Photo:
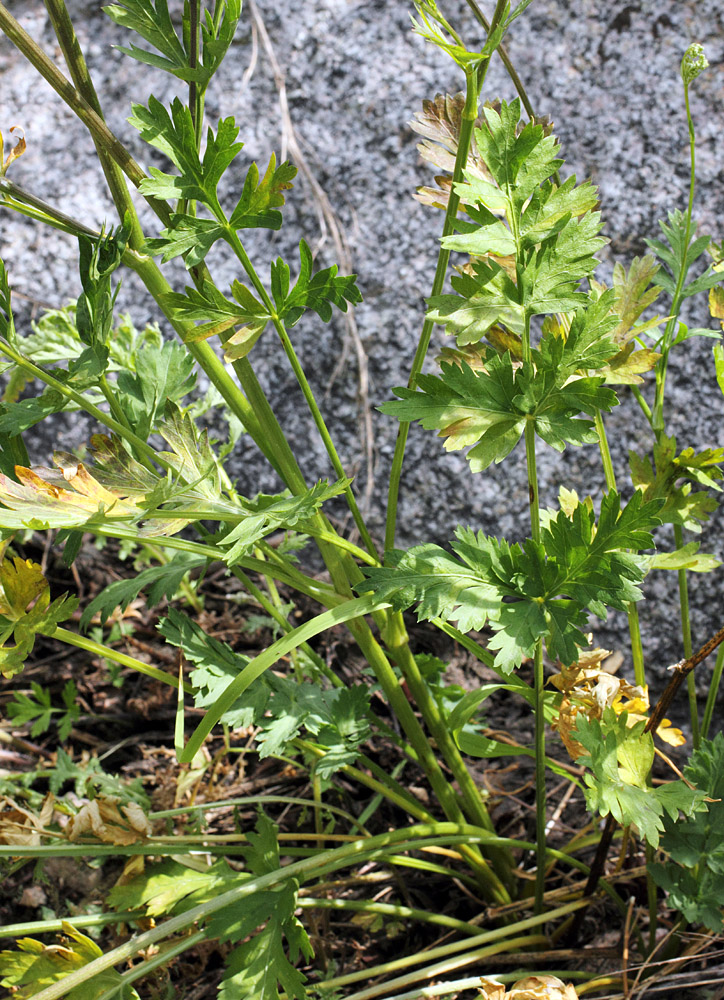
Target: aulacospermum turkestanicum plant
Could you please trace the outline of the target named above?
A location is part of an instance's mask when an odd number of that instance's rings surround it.
[[[224,753],[233,753],[230,733],[254,726],[259,756],[292,757],[310,773],[315,834],[282,835],[264,813],[244,835],[216,838],[184,824],[220,802],[154,812],[141,792],[120,793],[99,768],[81,780],[67,755],[58,758],[68,780],[82,781],[83,796],[45,800],[30,784],[23,792],[35,843],[0,845],[2,858],[129,857],[124,877],[108,895],[108,913],[5,927],[21,948],[0,955],[3,984],[34,1000],[137,998],[133,983],[210,938],[227,947],[221,1000],[390,995],[502,951],[549,950],[596,890],[606,894],[644,958],[655,945],[659,886],[680,920],[721,930],[718,818],[724,739],[707,740],[715,689],[700,721],[693,688],[690,697],[695,748],[682,778],[653,784],[654,734],[676,744],[681,737],[649,703],[636,606],[649,570],[679,572],[684,650],[675,685],[699,662],[688,630],[687,571],[712,571],[719,563],[683,539],[713,512],[724,449],[680,449],[666,430],[664,399],[670,351],[696,334],[679,317],[684,298],[709,290],[713,315],[722,316],[719,252],[692,222],[695,140],[687,93],[706,62],[699,47],[688,49],[681,68],[691,146],[691,191],[686,213],[672,212],[649,256],[616,267],[610,289],[595,279],[602,225],[595,186],[562,175],[561,149],[546,120],[538,119],[500,42],[531,1],[496,3],[489,22],[471,0],[483,42],[470,48],[433,0],[417,2],[413,30],[448,54],[464,75],[465,92],[426,101],[413,126],[424,136],[423,152],[445,175],[418,197],[444,210],[440,252],[410,380],[381,411],[401,421],[389,485],[384,548],[372,536],[294,345],[290,330],[312,312],[323,322],[361,300],[354,276],[318,268],[304,239],[295,265],[272,259],[267,276],[251,258],[243,236],[249,228],[277,229],[297,169],[290,163],[249,164],[237,204],[224,204],[218,182],[243,161],[234,118],[205,123],[204,97],[231,45],[241,14],[241,0],[188,1],[169,12],[166,0],[126,0],[105,10],[136,39],[122,51],[187,84],[186,99],[133,105],[130,123],[169,163],[146,173],[108,127],[64,1],[45,0],[70,81],[0,2],[0,28],[90,130],[117,214],[114,224],[98,234],[7,177],[25,142],[0,155],[0,205],[77,237],[82,294],[74,306],[46,314],[33,332],[14,329],[9,275],[0,263],[0,348],[9,378],[0,414],[1,520],[3,538],[0,669],[7,679],[20,675],[40,634],[171,684],[178,692],[174,750],[186,773],[204,773],[203,744],[221,727]],[[445,927],[453,941],[361,971],[307,980],[295,966],[313,953],[299,913],[331,905],[313,886],[331,873],[370,861],[393,865],[404,863],[459,880],[498,916],[486,926],[407,905],[338,897],[335,907]],[[518,543],[459,526],[449,548],[424,542],[404,552],[395,549],[397,501],[409,424],[437,430],[449,449],[464,448],[473,473],[525,453],[530,499],[530,537]],[[180,593],[198,611],[195,577],[216,563],[225,567],[281,634],[252,659],[213,637],[176,604],[159,617],[159,633],[191,668],[173,675],[83,634],[97,614],[103,622],[144,592],[152,607]],[[53,531],[71,565],[85,535],[116,539],[145,558],[137,575],[112,584],[81,610],[80,631],[64,627],[79,601],[52,594],[40,567],[19,554],[28,530]],[[253,347],[261,336],[276,337],[306,400],[331,464],[332,480],[309,485],[304,458],[286,438],[255,373]],[[529,756],[535,760],[536,823],[530,842],[499,835],[465,757]],[[410,648],[402,613],[412,607],[498,674],[495,681],[467,693],[444,685],[438,668]],[[562,485],[557,510],[540,507],[537,468],[540,448],[599,447],[605,488],[595,502]],[[59,450],[53,471],[30,466],[28,430],[68,407],[91,413],[105,433],[92,437],[90,463]],[[633,489],[620,493],[606,441],[605,418],[628,385],[651,428],[652,454],[631,457]],[[584,787],[590,814],[610,820],[560,850],[547,844],[546,772],[549,768]],[[647,846],[649,905],[632,916],[602,869],[615,825]],[[240,496],[223,465],[243,428],[286,486],[279,495]],[[590,615],[604,617],[610,608],[629,615],[634,673],[630,681],[608,674],[589,637]],[[534,744],[516,747],[481,732],[476,713],[490,696],[525,699],[536,723]],[[140,277],[174,340],[114,316],[118,276],[128,266]],[[345,622],[370,671],[351,687],[330,668],[311,640]],[[325,801],[340,775],[405,816],[397,829],[373,832],[374,807],[358,817]],[[393,742],[403,763],[422,769],[432,793],[428,806],[376,762],[367,745],[373,733]],[[158,921],[105,953],[81,929],[149,917]],[[519,96],[509,102],[483,100],[488,63],[499,52]],[[334,496],[346,501],[359,542],[341,535],[322,508]],[[213,404],[228,416],[228,441],[212,442],[198,421]],[[310,621],[295,626],[277,586],[320,606]],[[435,323],[451,335],[436,374],[422,374]],[[551,723],[583,772],[582,781],[548,754]],[[302,537],[314,541],[328,573],[320,580],[296,555]],[[69,966],[27,935],[63,930]],[[229,290],[217,287],[213,260],[232,254],[239,271]],[[158,233],[142,227],[129,191],[129,180],[158,220]],[[180,256],[190,284],[175,290],[164,275],[164,264]],[[675,552],[654,552],[654,533],[663,522],[674,525]],[[562,903],[554,869],[584,878]],[[369,708],[372,687],[383,696],[392,725]],[[669,297],[665,318],[643,315],[661,293]],[[185,701],[204,712],[186,736]],[[351,993],[354,982],[397,974],[392,980]],[[714,262],[689,279],[689,271],[709,248]],[[424,847],[446,851],[447,866],[419,853]],[[205,398],[193,393],[198,372],[211,384]],[[294,658],[291,673],[271,672],[287,655]],[[518,670],[532,662],[532,685]]]

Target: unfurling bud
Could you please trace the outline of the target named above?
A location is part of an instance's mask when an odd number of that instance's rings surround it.
[[[687,86],[698,77],[701,72],[710,65],[704,53],[702,45],[698,43],[693,43],[687,49],[682,60],[680,70],[683,83]]]

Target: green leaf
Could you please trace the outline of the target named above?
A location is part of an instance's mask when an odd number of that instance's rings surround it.
[[[272,154],[264,175],[260,178],[257,163],[252,163],[246,175],[241,197],[230,218],[230,224],[234,229],[263,228],[278,230],[282,223],[282,215],[275,209],[284,205],[285,197],[283,192],[291,188],[293,180],[297,173],[297,167],[287,161],[276,167],[276,155]]]
[[[713,350],[717,383],[717,384],[724,395],[724,347],[718,344],[714,346]]]
[[[135,374],[120,372],[117,382],[121,395],[122,405],[135,433],[145,441],[154,428],[158,417],[164,410],[167,401],[177,402],[185,397],[194,388],[196,380],[193,358],[181,344],[170,342],[157,347],[149,347],[137,355]]]
[[[63,935],[58,945],[48,946],[32,938],[22,938],[17,941],[18,951],[0,951],[0,985],[12,991],[12,996],[20,1000],[29,1000],[42,990],[62,981],[67,975],[82,968],[103,954],[96,943],[76,930],[70,923],[63,921]],[[129,1000],[140,1000],[137,992],[131,987],[124,986],[121,974],[111,969],[94,976],[90,982],[85,982],[65,994],[66,1000],[95,1000],[114,988],[123,989]]]
[[[147,64],[166,70],[181,79],[191,79],[186,73],[193,73],[189,66],[189,59],[183,43],[178,37],[165,0],[122,0],[121,3],[105,6],[104,10],[115,23],[133,31],[156,49],[159,54],[151,53],[134,45],[129,48],[119,47],[121,51]]]
[[[298,959],[300,952],[309,960],[313,954],[309,939],[294,914],[298,887],[296,882],[290,880],[275,889],[262,891],[214,914],[208,925],[209,935],[222,941],[236,941],[250,936],[260,925],[265,924],[257,934],[234,950],[227,961],[227,970],[218,997],[232,1000],[279,1000],[279,983],[287,996],[305,1000],[304,977],[291,963]],[[256,876],[278,871],[280,866],[276,826],[260,811],[255,831],[247,833],[250,847],[243,852],[249,871]],[[284,949],[284,937],[289,942],[289,959]]]
[[[279,984],[287,997],[304,1000],[307,995],[304,987],[305,977],[290,964],[285,953],[279,928],[273,919],[250,940],[233,951],[227,961],[227,970],[218,993],[219,1000],[280,1000]]]
[[[193,485],[200,495],[214,502],[220,497],[221,485],[221,474],[218,459],[210,445],[207,432],[200,432],[189,415],[181,410],[172,400],[167,400],[164,410],[164,419],[157,429],[166,442],[172,447],[173,451],[160,453],[171,465],[175,472],[186,482]]]
[[[169,600],[173,599],[186,575],[194,569],[204,566],[206,562],[204,558],[179,552],[166,564],[145,568],[133,577],[115,581],[103,589],[85,608],[80,620],[80,627],[85,630],[97,613],[101,624],[105,623],[117,607],[123,612],[141,591],[145,591],[149,607],[154,607],[165,599]]]
[[[668,892],[668,902],[692,923],[702,923],[717,934],[724,926],[722,915],[722,900],[724,894],[724,737],[720,732],[713,740],[703,740],[684,769],[684,777],[696,787],[698,798],[681,819],[676,812],[664,818],[665,831],[661,839],[661,846],[671,857],[665,864],[653,863],[648,866],[655,883]],[[707,797],[706,806],[700,799]]]
[[[680,570],[685,569],[695,572],[709,572],[720,566],[721,562],[711,554],[699,553],[700,542],[690,542],[675,551],[667,553],[658,553],[650,558],[650,569]]]
[[[621,510],[619,494],[612,492],[603,497],[597,525],[593,510],[581,503],[568,515],[562,511],[550,518],[541,533],[541,541],[513,545],[460,527],[452,544],[457,559],[438,546],[430,544],[387,554],[390,564],[382,568],[363,568],[367,579],[354,587],[359,593],[372,592],[401,611],[417,603],[418,620],[457,620],[459,630],[481,629],[487,622],[496,633],[489,646],[498,650],[495,665],[508,673],[531,655],[538,638],[545,637],[549,654],[569,665],[588,644],[583,632],[590,612],[604,618],[607,606],[623,609],[643,596],[637,585],[646,573],[646,558],[635,554],[653,543],[649,528],[658,523],[658,502],[643,504],[640,492]]]
[[[0,434],[6,435],[11,438],[21,434],[26,430],[53,414],[61,411],[66,407],[67,399],[59,391],[52,389],[47,389],[42,395],[10,403],[0,403]]]
[[[223,561],[229,566],[233,566],[264,537],[283,528],[303,527],[303,522],[312,518],[326,501],[343,493],[350,480],[340,480],[332,484],[323,479],[303,493],[295,496],[281,495],[271,496],[260,494],[252,501],[245,501],[245,516],[236,527],[220,538],[216,539],[218,545],[226,550]]]
[[[0,257],[0,336],[13,345],[16,343],[16,336],[11,301],[11,289],[9,284],[7,270],[4,262]]]
[[[129,121],[140,133],[143,139],[163,152],[178,169],[179,175],[168,175],[152,167],[150,177],[141,182],[140,189],[143,194],[165,198],[172,197],[201,201],[213,210],[218,208],[216,190],[221,176],[243,147],[243,143],[236,142],[239,130],[232,116],[219,121],[216,134],[209,126],[203,158],[197,151],[194,126],[190,110],[177,98],[172,102],[170,112],[152,95],[147,106],[133,104],[133,114]],[[185,221],[188,228],[192,224]]]
[[[208,867],[192,867],[175,860],[168,859],[149,865],[141,872],[130,879],[116,884],[108,894],[108,903],[117,911],[144,909],[148,917],[165,916],[182,912],[210,899],[236,884],[240,884],[248,879],[248,875],[234,871],[225,860],[221,860]]]
[[[356,285],[356,275],[338,276],[336,264],[313,274],[313,256],[307,243],[303,240],[299,244],[300,262],[300,271],[295,285],[290,289],[290,268],[280,257],[271,266],[271,289],[279,318],[283,318],[290,327],[295,325],[306,310],[314,310],[324,322],[329,322],[332,316],[332,304],[345,313],[349,304],[361,303],[362,297]]]
[[[720,465],[724,460],[724,449],[706,449],[699,454],[689,447],[676,455],[676,438],[663,436],[654,446],[653,459],[630,452],[629,457],[633,484],[643,495],[645,500],[659,499],[663,501],[659,516],[664,523],[675,523],[695,533],[701,532],[701,524],[709,520],[710,513],[717,508],[717,501],[703,490],[692,490],[692,483],[721,492],[718,482],[723,475]]]
[[[457,364],[442,363],[440,376],[420,375],[417,380],[418,390],[399,388],[394,390],[401,400],[382,404],[380,411],[406,421],[418,419],[425,428],[438,429],[448,451],[473,445],[467,457],[474,473],[503,460],[519,441],[529,420],[533,419],[536,433],[556,450],[563,451],[567,443],[581,444],[597,440],[592,422],[578,417],[582,411],[592,416],[600,409],[610,410],[617,401],[615,394],[603,386],[603,378],[575,377],[576,370],[597,367],[616,350],[606,333],[612,323],[601,322],[595,306],[585,312],[579,310],[566,341],[552,336],[543,337],[540,350],[533,353],[533,361],[515,364],[509,353],[487,359],[485,370],[475,372],[462,360]]]
[[[687,282],[686,280],[690,268],[705,252],[711,241],[710,235],[696,236],[697,225],[692,221],[690,226],[685,214],[678,210],[668,212],[668,224],[660,219],[659,224],[664,240],[646,239],[646,243],[654,252],[664,266],[655,276],[654,281],[673,298],[678,282],[683,279],[681,295],[685,298],[713,287],[721,280],[721,276],[710,266],[699,276]]]
[[[583,777],[587,786],[586,799],[590,810],[606,817],[609,813],[623,826],[635,825],[644,839],[653,847],[657,847],[668,817],[677,816],[680,809],[689,814],[701,808],[704,794],[701,789],[693,791],[682,781],[671,782],[666,785],[654,787],[647,782],[654,755],[653,736],[645,731],[645,719],[629,727],[626,713],[617,716],[612,708],[605,708],[602,720],[589,719],[579,712],[573,736],[585,747],[587,754],[579,758],[577,762],[590,769]]]
[[[184,294],[168,293],[162,296],[162,304],[180,318],[189,321],[203,321],[195,328],[194,335],[186,340],[194,342],[216,335],[222,335],[231,328],[243,325],[246,344],[253,332],[255,342],[271,318],[267,310],[244,285],[237,281],[233,282],[232,289],[236,302],[227,299],[211,281],[205,280],[200,289],[186,286]],[[224,343],[228,354],[242,338],[240,330]]]
[[[120,226],[108,233],[102,230],[97,241],[85,236],[79,236],[79,263],[81,282],[83,290],[77,301],[75,315],[77,330],[81,341],[91,347],[98,345],[106,347],[112,330],[115,295],[111,289],[111,275],[120,266],[130,232],[130,224]]]
[[[146,240],[145,249],[153,256],[161,256],[163,264],[180,255],[185,255],[184,260],[186,267],[190,269],[203,261],[214,244],[226,236],[226,229],[214,220],[183,214],[173,214],[171,218],[171,226],[161,232],[160,237]],[[155,193],[160,197],[174,198],[184,196],[185,191],[177,186],[170,186],[164,195],[159,188]]]
[[[168,9],[167,0],[121,0],[121,2],[103,8],[114,22],[133,31],[152,47],[156,52],[132,44],[128,47],[118,46],[121,51],[143,63],[161,69],[186,82],[195,82],[202,93],[221,64],[234,36],[241,11],[241,0],[222,0],[220,16],[215,17],[207,10],[203,11],[201,25],[201,52],[193,68],[187,38],[179,37]]]

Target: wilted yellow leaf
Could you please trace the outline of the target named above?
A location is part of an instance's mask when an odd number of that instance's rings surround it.
[[[550,679],[553,686],[562,692],[563,696],[553,728],[557,730],[573,761],[586,752],[574,736],[577,715],[581,710],[590,719],[600,719],[605,709],[611,707],[618,716],[626,713],[628,726],[633,727],[637,722],[648,720],[649,700],[647,687],[632,685],[624,678],[617,677],[602,668],[603,661],[611,655],[607,649],[590,649],[582,653],[578,663],[565,667]],[[683,745],[686,740],[681,730],[672,726],[669,720],[662,720],[655,733],[665,742],[673,746]]]
[[[4,143],[2,134],[0,131],[0,177],[5,175],[11,163],[22,155],[26,150],[26,143],[24,133],[18,138],[16,144],[10,151],[6,159],[4,157]],[[23,130],[20,126],[12,126],[9,131],[13,133],[18,129],[22,134]]]
[[[542,975],[527,977],[518,981],[511,986],[510,990],[506,991],[503,985],[491,980],[482,979],[480,984],[481,994],[486,1000],[578,1000],[578,996],[572,984],[566,984],[556,976]]]

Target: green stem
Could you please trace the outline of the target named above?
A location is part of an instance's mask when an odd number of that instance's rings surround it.
[[[386,645],[393,659],[401,669],[416,705],[420,710],[443,756],[458,782],[465,807],[474,823],[492,831],[493,825],[478,788],[464,762],[441,711],[420,671],[419,667],[409,647],[409,642],[402,615],[390,612],[385,633]],[[511,871],[511,858],[499,859],[496,869],[503,877]]]
[[[459,931],[470,936],[480,935],[480,928],[476,925],[442,914],[435,913],[398,904],[381,903],[364,900],[339,898],[333,899],[327,898],[299,897],[296,904],[303,909],[322,909],[377,914],[394,918],[398,920],[415,920]]]
[[[177,675],[166,672],[128,655],[61,627],[57,627],[53,633],[53,638],[102,658],[110,660],[122,666],[126,666],[155,680],[172,687],[178,689],[179,683]],[[193,693],[193,687],[189,682],[184,682],[184,690],[188,693]]]
[[[628,606],[627,611],[629,630],[631,640],[632,658],[636,685],[645,686],[645,674],[643,648],[638,611],[636,603],[632,601]],[[604,422],[601,412],[597,411],[594,420],[597,434],[607,488],[610,491],[616,491],[616,479],[607,438]]]
[[[455,163],[442,231],[442,238],[451,235],[454,230],[461,196],[456,191],[456,184],[462,181],[467,162],[472,139],[474,123],[477,117],[479,90],[475,68],[471,67],[466,72],[466,100],[462,114]],[[410,422],[401,421],[399,425],[389,480],[385,543],[386,552],[394,548],[400,484],[405,451],[410,427]],[[433,319],[425,318],[408,380],[408,388],[414,389],[428,351],[434,323]],[[441,246],[438,253],[438,258],[430,295],[434,297],[441,293],[447,272],[451,250]]]
[[[225,220],[227,227],[227,240],[244,268],[262,301],[272,318],[272,322],[283,346],[291,367],[304,396],[333,468],[339,479],[346,480],[347,476],[313,392],[295,351],[284,324],[276,315],[274,305],[247,254],[235,230]],[[366,526],[350,486],[345,485],[345,496],[361,538],[370,554],[375,560],[379,561],[379,554]]]
[[[44,0],[54,30],[74,84],[78,92],[100,119],[104,121],[101,106],[64,0]],[[121,168],[108,152],[107,147],[100,137],[91,133],[104,174],[115,205],[120,207],[128,202],[128,192]],[[131,245],[138,247],[143,245],[143,233],[136,212],[132,210],[129,214],[132,229],[132,238]],[[126,213],[119,213],[122,222]]]
[[[23,937],[31,934],[50,933],[60,933],[63,929],[63,923],[70,923],[75,929],[102,927],[109,924],[127,922],[143,919],[146,915],[145,908],[123,913],[102,913],[80,916],[71,916],[61,919],[40,920],[6,925],[0,928],[0,938]]]
[[[421,822],[434,822],[434,817],[418,803],[414,797],[388,774],[377,771],[377,777],[371,776],[353,765],[345,765],[342,769],[344,773],[403,810]],[[300,748],[318,759],[323,759],[326,755],[324,750],[305,740],[297,739],[296,743]]]
[[[684,659],[688,659],[693,655],[687,573],[686,569],[681,568],[677,571]],[[695,679],[693,670],[687,676],[687,686],[692,734],[692,741],[694,749],[698,749],[700,741],[699,720]],[[683,530],[680,525],[674,524],[674,543],[675,549],[680,549],[683,545]]]
[[[18,212],[34,220],[74,236],[86,235],[97,240],[100,234],[77,220],[64,214],[52,206],[23,189],[5,177],[0,177],[0,194],[2,198],[0,205]]]
[[[589,900],[577,900],[541,914],[537,914],[512,924],[479,932],[477,936],[455,941],[381,964],[373,969],[350,973],[318,984],[317,989],[326,991],[335,989],[352,983],[397,971],[432,960],[444,959],[462,952],[467,952],[482,945],[505,940],[510,944],[510,938],[547,922],[560,919],[585,907]],[[392,988],[398,988],[403,985],[402,979],[379,985],[383,988],[377,992],[384,992]],[[361,999],[367,995],[366,990],[356,995]]]
[[[489,56],[476,67],[472,65],[466,68],[466,98],[462,114],[451,187],[446,208],[442,232],[442,239],[454,233],[460,198],[454,187],[462,181],[467,164],[478,107],[479,99],[490,62]],[[410,422],[400,422],[394,451],[389,483],[385,541],[385,551],[394,549],[400,485],[405,452],[410,426]],[[408,380],[408,388],[415,389],[427,353],[434,324],[433,320],[425,318]],[[450,255],[450,251],[441,245],[439,252],[430,298],[441,294],[447,272]],[[506,13],[506,0],[497,0],[495,9],[487,29],[488,38]]]
[[[701,739],[707,738],[719,689],[724,668],[724,643],[719,648],[712,675],[703,718],[701,730]]]
[[[353,842],[342,847],[289,864],[283,869],[253,878],[192,908],[133,938],[37,993],[32,1000],[60,1000],[74,989],[113,967],[134,957],[153,945],[180,932],[228,906],[237,905],[240,900],[290,878],[306,881],[348,866],[383,857],[393,848],[405,850],[437,845],[472,842],[481,837],[486,838],[491,836],[478,828],[442,823],[412,827]],[[135,852],[148,845],[132,845],[120,848],[120,853]],[[119,850],[116,845],[98,845],[99,850],[106,848]],[[71,849],[77,847],[87,851],[89,845],[70,845]],[[17,853],[18,849],[16,845],[9,849]]]
[[[545,678],[543,660],[543,641],[542,636],[536,643],[534,654],[535,733],[534,738],[535,757],[536,849],[535,913],[542,913],[545,886],[546,828],[546,747],[544,701]],[[531,539],[538,544],[541,538],[539,492],[536,457],[536,440],[534,419],[529,417],[526,421],[524,434],[525,440],[531,531]],[[531,365],[530,316],[526,309],[522,342],[522,359],[524,364]],[[518,273],[518,287],[522,288],[522,275]],[[518,258],[517,268],[520,273],[520,254]],[[516,245],[519,241],[517,232],[515,232]]]
[[[107,126],[103,119],[58,69],[52,61],[9,12],[4,4],[0,1],[0,29],[86,126],[95,140],[99,142],[136,187],[147,176],[128,151]],[[170,221],[169,207],[153,199],[148,199],[154,210],[163,214],[165,223]]]
[[[0,353],[7,357],[29,374],[55,390],[91,415],[101,424],[113,431],[122,439],[130,443],[143,455],[168,471],[172,466],[144,441],[123,425],[101,410],[80,393],[56,379],[12,347],[6,342],[0,340]]]
[[[685,216],[686,220],[685,235],[682,246],[682,257],[672,302],[670,318],[666,326],[662,342],[662,355],[656,367],[656,381],[655,398],[652,415],[652,425],[658,440],[664,432],[663,406],[669,354],[676,329],[682,301],[685,281],[688,271],[686,260],[691,236],[693,203],[695,190],[695,132],[689,104],[689,85],[684,80],[684,96],[689,135],[690,159],[690,178],[688,202]]]

